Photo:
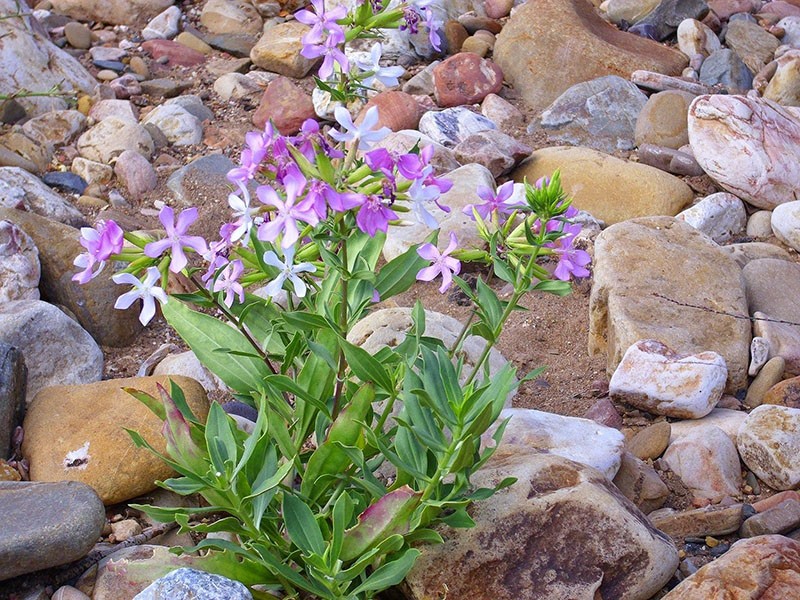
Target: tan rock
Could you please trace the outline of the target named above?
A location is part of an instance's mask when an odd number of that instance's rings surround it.
[[[750,408],[754,408],[762,404],[776,404],[789,406],[793,408],[800,408],[800,378],[794,378],[787,380],[787,386],[780,386],[785,368],[785,360],[779,356],[775,356],[764,365],[749,386],[745,400],[745,404]]]
[[[688,119],[688,108],[695,95],[677,90],[666,90],[651,95],[638,117],[636,124],[635,135],[636,145],[651,144],[677,149],[688,143],[687,123]]]
[[[439,598],[445,589],[448,598],[491,598],[495,600],[530,600],[604,597],[619,600],[649,598],[672,576],[678,563],[676,550],[666,536],[653,528],[642,514],[595,470],[554,455],[511,449],[498,451],[487,466],[472,476],[476,486],[492,487],[508,476],[517,477],[517,483],[487,500],[476,503],[471,511],[477,527],[457,530],[442,529],[445,544],[427,546],[406,579],[407,598],[415,600]]]
[[[518,6],[497,38],[493,57],[515,89],[532,109],[541,111],[572,85],[606,75],[618,75],[627,79],[634,70],[644,69],[677,76],[688,63],[687,57],[681,53],[649,40],[622,31],[603,20],[587,0],[538,0]]]
[[[751,411],[738,432],[737,445],[742,461],[762,481],[776,490],[787,490],[796,488],[800,482],[800,409],[764,404]]]
[[[543,176],[550,176],[558,169],[561,173],[562,183],[567,194],[573,198],[573,205],[610,225],[637,217],[657,215],[676,215],[693,200],[693,192],[682,180],[659,169],[638,163],[628,162],[593,149],[567,146],[555,146],[534,151],[529,159],[511,174],[515,181],[522,181],[525,176],[531,182]]]
[[[80,481],[93,487],[106,505],[126,500],[155,489],[155,480],[163,480],[173,475],[172,469],[145,449],[136,449],[125,428],[136,431],[158,450],[164,453],[166,448],[161,432],[162,423],[147,407],[124,391],[122,387],[133,387],[158,397],[156,382],[168,387],[168,376],[109,380],[77,386],[54,386],[40,391],[30,404],[24,423],[25,437],[22,454],[30,461],[31,480],[36,481]],[[200,383],[188,378],[172,376],[185,393],[188,404],[200,420],[204,420],[208,412],[208,401]]]
[[[640,431],[629,441],[626,444],[628,451],[636,457],[642,460],[654,460],[660,456],[668,446],[671,434],[671,426],[666,420],[653,424]]]
[[[244,0],[208,0],[201,13],[200,20],[201,24],[214,34],[224,34],[228,33],[241,34],[260,34],[263,26],[263,21],[256,8],[251,2]]]
[[[709,506],[680,512],[673,509],[663,509],[647,515],[654,526],[673,538],[716,536],[726,535],[738,531],[743,519],[743,504]]]
[[[307,59],[300,54],[302,47],[301,37],[309,31],[309,27],[296,21],[290,21],[275,25],[267,30],[252,49],[249,57],[257,67],[289,77],[301,78],[307,75],[318,61],[314,59]]]
[[[773,600],[795,598],[800,587],[800,543],[780,535],[768,535],[737,541],[727,553],[703,567],[682,582],[661,600],[693,600],[717,598],[729,598],[739,600]]]
[[[614,484],[627,499],[631,500],[643,513],[649,513],[663,506],[669,495],[669,490],[653,467],[626,451],[622,457],[621,465],[613,480]]]
[[[590,301],[589,351],[592,355],[607,354],[609,374],[613,373],[627,348],[638,340],[657,338],[677,352],[690,353],[712,350],[723,356],[728,369],[727,392],[733,393],[746,387],[751,335],[749,322],[688,306],[711,307],[716,311],[747,315],[747,307],[741,272],[734,260],[707,237],[690,226],[668,217],[638,218],[609,227],[598,236],[595,243],[594,280]]]
[[[52,0],[51,5],[55,11],[81,21],[99,21],[107,24],[120,25],[127,25],[145,21],[155,16],[174,3],[174,0]]]
[[[768,391],[764,394],[762,404],[769,404],[786,406],[792,408],[800,408],[800,377],[795,377],[782,381],[780,381],[768,389]],[[781,360],[778,356],[774,360]]]

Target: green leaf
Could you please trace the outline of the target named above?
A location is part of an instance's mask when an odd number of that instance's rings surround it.
[[[213,350],[225,347],[244,352],[250,352],[254,350],[243,334],[213,317],[193,311],[179,301],[172,301],[162,305],[162,311],[169,324],[174,328],[195,353],[199,360],[234,390],[242,394],[249,394],[261,388],[263,378],[271,373],[264,361],[251,358],[229,356],[224,358],[217,355]]]
[[[410,247],[407,251],[393,259],[383,266],[378,274],[375,285],[382,302],[409,289],[415,283],[417,273],[430,263],[418,255],[417,251],[419,244]]]
[[[278,468],[278,470],[268,477],[258,479],[251,494],[244,499],[251,499],[275,488],[285,479],[293,467],[292,462],[288,461]]]
[[[309,331],[317,329],[330,329],[331,327],[323,316],[311,313],[299,311],[281,313],[281,317],[287,324],[296,329],[303,331]]]
[[[421,552],[414,548],[409,548],[397,559],[390,562],[382,566],[373,572],[364,583],[359,586],[353,591],[353,595],[370,591],[381,591],[398,584],[404,579],[413,566]]]
[[[335,503],[332,512],[332,528],[330,549],[328,557],[328,564],[333,565],[340,559],[344,533],[352,518],[354,509],[352,500],[347,491],[343,491]]]
[[[299,498],[289,493],[284,493],[282,508],[286,530],[293,543],[306,554],[315,554],[322,556],[325,551],[325,544],[319,527],[310,508]]]
[[[327,600],[334,600],[334,596],[328,591],[317,583],[306,579],[299,574],[273,555],[271,549],[264,544],[258,543],[252,546],[258,553],[263,563],[277,576],[287,581],[294,586],[298,588],[316,595]]]
[[[180,495],[188,495],[200,492],[210,487],[203,481],[187,477],[182,477],[178,478],[171,478],[164,481],[162,485]]]
[[[212,402],[206,427],[205,434],[208,451],[215,470],[220,473],[231,473],[238,460],[238,449],[232,428],[232,422],[220,405],[216,402]]]
[[[572,292],[572,288],[569,282],[557,280],[543,280],[534,285],[532,289],[536,291],[541,291],[564,297]]]
[[[394,390],[394,386],[391,377],[383,366],[370,354],[362,348],[354,345],[344,340],[340,340],[340,345],[345,354],[346,359],[350,368],[356,376],[364,382],[373,382],[389,394]]]

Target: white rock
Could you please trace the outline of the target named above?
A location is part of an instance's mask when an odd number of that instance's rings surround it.
[[[226,73],[219,77],[214,83],[213,89],[220,97],[223,101],[236,100],[250,96],[254,96],[262,92],[264,88],[251,78],[241,73]]]
[[[170,39],[176,36],[179,30],[179,22],[181,15],[180,8],[174,5],[169,7],[150,21],[142,31],[142,36],[145,40],[160,39]]]
[[[784,35],[781,39],[781,43],[784,45],[788,45],[794,48],[800,48],[800,16],[789,16],[781,19],[777,24],[778,27],[784,30]]]
[[[800,328],[789,324],[777,322],[768,315],[757,310],[752,316],[756,319],[753,328],[755,335],[765,338],[770,347],[769,359],[779,355],[785,362],[785,372],[787,376],[795,376],[800,375]]]
[[[0,220],[0,302],[8,302],[16,300],[39,300],[40,296],[38,288],[41,270],[38,251],[32,239],[20,228],[15,224],[6,220]]]
[[[202,140],[202,127],[200,121],[186,109],[177,104],[163,104],[153,110],[142,120],[142,124],[152,124],[162,131],[167,139],[174,145],[179,146],[199,144]]]
[[[192,351],[187,351],[181,353],[168,355],[162,361],[158,363],[153,371],[153,375],[180,375],[193,378],[200,383],[208,393],[221,390],[227,390],[227,387],[221,379],[214,374],[203,365]]]
[[[795,201],[791,202],[787,202],[776,207],[772,212],[771,223],[772,230],[777,238],[795,250],[800,252],[800,201]]]
[[[103,352],[91,336],[79,324],[53,305],[39,300],[24,300],[0,304],[0,341],[16,347],[23,352],[28,373],[26,396],[29,402],[40,389],[50,386],[89,383],[101,380],[103,367]]]
[[[731,95],[705,95],[696,97],[689,109],[688,130],[690,143],[697,161],[707,174],[724,188],[756,207],[770,209],[782,203],[798,199],[800,188],[797,183],[800,179],[800,119],[779,105],[765,99]]]
[[[85,223],[85,219],[80,211],[45,184],[37,177],[18,167],[0,167],[0,207],[9,208],[21,208],[27,211],[67,224],[77,226]]]
[[[423,114],[419,123],[419,131],[425,134],[435,141],[447,147],[452,147],[468,138],[470,135],[484,131],[497,129],[497,125],[482,115],[475,113],[464,107],[454,107],[438,111],[428,111]]]
[[[725,432],[716,427],[707,427],[700,431],[693,432],[678,439],[667,448],[663,459],[686,486],[697,495],[719,501],[725,496],[738,496],[741,479],[741,471],[736,447]]]
[[[609,383],[609,393],[612,398],[653,413],[672,417],[697,419],[707,415],[721,398],[727,377],[727,369],[724,358],[716,352],[708,351],[690,355],[679,355],[657,340],[643,340],[629,346]]]
[[[502,411],[498,420],[510,419],[499,446],[521,446],[525,448],[543,450],[596,469],[612,480],[619,469],[624,451],[624,435],[619,431],[587,419],[565,416],[536,410],[519,408],[507,408]],[[483,444],[492,445],[491,437],[495,431],[494,426],[483,435]]]
[[[71,167],[71,171],[80,176],[89,184],[97,183],[102,184],[110,183],[113,176],[113,168],[109,165],[94,161],[89,160],[82,157],[74,157]]]
[[[698,70],[705,58],[715,51],[721,49],[721,43],[719,39],[709,27],[694,19],[685,19],[678,25],[677,32],[678,49],[689,57],[691,68]]]
[[[719,408],[716,408],[707,415],[701,419],[683,420],[676,421],[671,423],[671,430],[670,443],[675,441],[697,431],[701,432],[711,427],[719,428],[728,435],[732,442],[736,443],[739,429],[747,416],[745,412],[735,410]]]
[[[89,112],[89,116],[97,122],[103,121],[105,119],[112,116],[134,123],[138,123],[137,111],[129,100],[115,99],[105,99],[99,101],[92,106]]]
[[[800,483],[800,409],[774,405],[761,405],[753,410],[740,428],[737,446],[742,460],[764,483],[777,490],[795,489]]]
[[[751,359],[748,374],[751,376],[755,376],[769,359],[770,351],[770,344],[768,340],[764,338],[756,336],[751,341],[750,352],[751,350]]]
[[[77,148],[82,157],[98,162],[107,163],[126,150],[135,150],[150,160],[154,151],[154,144],[150,135],[144,127],[136,123],[111,115],[87,131],[78,139]]]
[[[756,238],[767,238],[773,235],[771,224],[772,211],[763,210],[759,210],[750,215],[748,219],[747,225],[745,230],[747,237]]]
[[[706,197],[693,206],[679,213],[675,218],[683,221],[706,234],[718,243],[726,242],[745,229],[747,225],[747,216],[743,202],[737,197],[732,194],[724,192],[719,192]]]

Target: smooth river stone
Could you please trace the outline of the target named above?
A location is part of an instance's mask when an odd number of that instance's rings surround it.
[[[697,97],[690,107],[688,124],[689,138],[696,160],[711,178],[724,188],[756,207],[770,210],[785,202],[800,199],[800,120],[778,104],[765,99],[723,95],[705,95]]]

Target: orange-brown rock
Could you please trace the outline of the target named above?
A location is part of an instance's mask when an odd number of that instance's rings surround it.
[[[252,121],[259,129],[263,129],[268,120],[272,120],[279,132],[284,135],[293,135],[299,131],[303,122],[307,119],[316,117],[311,97],[288,78],[280,76],[269,83],[262,96],[259,106],[253,115]]]
[[[770,404],[781,405],[793,408],[800,408],[800,376],[784,380],[771,387],[765,394],[762,400],[762,404]]]
[[[422,111],[419,105],[412,95],[399,91],[385,91],[374,96],[363,108],[356,119],[356,125],[361,123],[367,110],[374,106],[378,108],[379,118],[374,130],[384,126],[395,132],[403,130],[415,130],[418,126]]]

